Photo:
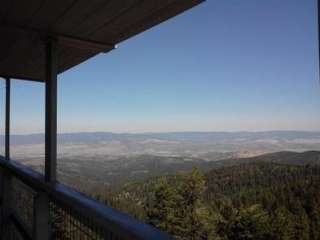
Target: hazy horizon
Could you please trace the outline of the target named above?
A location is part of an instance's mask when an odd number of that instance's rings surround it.
[[[279,132],[285,132],[316,133],[320,133],[320,129],[318,130],[307,130],[287,129],[289,130],[281,129],[275,129],[271,130],[259,130],[255,131],[245,130],[221,130],[223,131],[217,130],[209,130],[207,131],[203,130],[187,131],[189,130],[183,131],[144,131],[139,132],[117,131],[83,131],[61,132],[57,132],[57,134],[78,134],[85,133],[83,134],[90,133],[100,133],[121,134],[161,134],[182,133],[232,133],[258,133]],[[11,131],[10,135],[44,135],[44,132],[40,132],[20,133],[12,133]],[[4,134],[0,134],[0,136],[4,136]]]

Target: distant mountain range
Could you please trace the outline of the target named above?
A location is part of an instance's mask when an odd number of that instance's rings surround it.
[[[212,169],[259,161],[263,161],[287,164],[319,164],[320,148],[320,132],[292,131],[270,131],[266,132],[189,132],[122,134],[103,132],[58,134],[59,143],[58,150],[58,166],[60,179],[72,185],[77,185],[86,182],[89,188],[103,188],[122,184],[134,180],[143,180],[148,178],[165,174],[173,174],[179,172],[190,171],[195,165],[204,171]],[[40,170],[43,170],[44,158],[43,134],[34,134],[32,135],[13,135],[11,139],[13,143],[11,157]]]
[[[143,141],[153,139],[168,141],[183,141],[200,142],[207,141],[250,140],[270,139],[283,140],[310,139],[316,139],[320,140],[320,132],[306,131],[274,131],[248,132],[243,131],[241,132],[175,132],[153,133],[123,133],[101,132],[90,132],[64,133],[58,134],[58,143],[95,143],[103,141]],[[44,134],[30,134],[26,135],[11,135],[11,144],[38,144],[44,142]],[[0,135],[0,144],[4,144],[4,137]]]
[[[58,134],[58,142],[59,146],[58,151],[60,157],[73,157],[77,156],[82,157],[93,158],[97,157],[107,160],[112,156],[134,156],[143,155],[166,156],[178,156],[199,158],[210,161],[224,158],[245,157],[255,156],[267,153],[283,151],[296,151],[300,152],[314,150],[320,150],[320,132],[294,131],[268,131],[264,132],[180,132],[158,133],[135,133],[137,134],[125,133],[95,132],[89,133],[68,133]],[[12,156],[17,159],[42,157],[44,153],[44,134],[33,134],[29,135],[11,135],[12,152]],[[3,144],[3,137],[0,137],[0,145]]]

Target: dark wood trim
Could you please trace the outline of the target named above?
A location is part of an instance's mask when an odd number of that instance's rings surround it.
[[[95,52],[99,52],[101,53],[109,51],[116,48],[116,45],[102,43],[102,42],[93,41],[84,39],[71,37],[62,35],[60,35],[56,38],[58,39],[60,44],[63,45],[69,46],[69,47],[81,49]]]
[[[24,76],[14,75],[0,75],[1,78],[7,79],[7,78],[19,80],[29,81],[40,82],[44,82],[44,80],[43,79],[27,78],[22,77]]]

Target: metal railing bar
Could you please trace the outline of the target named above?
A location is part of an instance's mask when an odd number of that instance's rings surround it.
[[[0,156],[0,166],[25,183],[25,184],[38,191],[43,191],[49,194],[50,198],[63,206],[67,206],[77,213],[91,219],[94,224],[113,233],[113,235],[117,236],[122,239],[135,240],[133,239],[145,240],[149,239],[156,240],[170,240],[174,238],[168,234],[157,229],[130,216],[96,201],[71,188],[59,183],[51,184],[44,181],[44,176],[28,167],[21,164],[15,161],[6,162],[2,156]]]
[[[10,214],[11,220],[15,227],[21,235],[22,236],[24,240],[32,240],[32,236],[31,232],[28,228],[24,222],[19,216],[17,213],[13,212],[12,211],[11,216]]]

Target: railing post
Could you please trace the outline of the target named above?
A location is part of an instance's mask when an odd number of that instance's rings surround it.
[[[1,216],[1,234],[2,238],[0,239],[10,239],[11,221],[10,223],[11,209],[11,205],[10,203],[12,199],[11,198],[11,177],[4,169],[2,170],[1,183],[2,200],[2,204],[1,209],[2,207]]]
[[[1,215],[1,235],[3,239],[10,239],[10,232],[11,226],[10,222],[11,208],[11,175],[3,169],[1,176],[1,197],[2,203],[1,210],[2,208]],[[5,85],[5,160],[8,161],[10,160],[10,99],[11,85],[11,81],[8,77],[5,80],[6,84]]]
[[[51,232],[50,223],[49,199],[47,194],[42,192],[38,192],[34,199],[33,214],[33,239],[36,240],[46,240],[50,239]]]

